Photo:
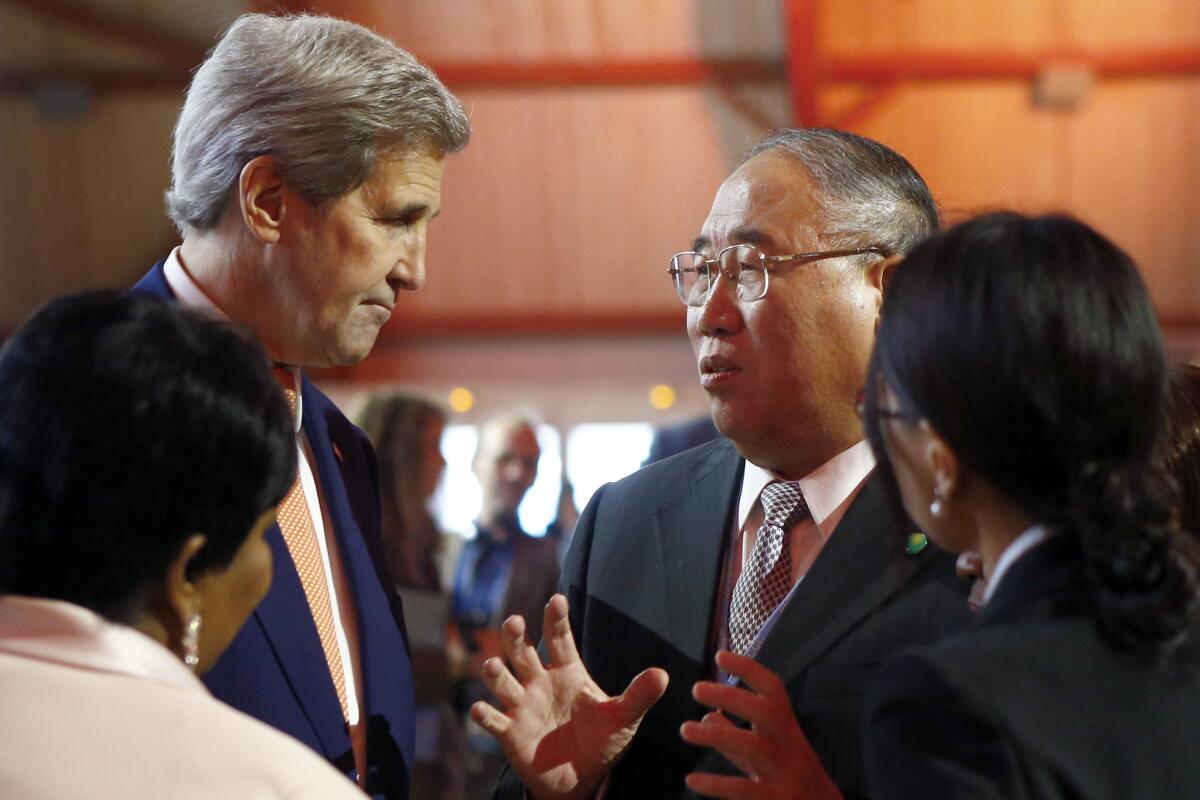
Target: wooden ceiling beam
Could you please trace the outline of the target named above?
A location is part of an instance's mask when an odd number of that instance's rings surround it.
[[[25,68],[0,68],[0,95],[26,95],[57,86],[79,87],[96,94],[105,94],[135,92],[183,92],[191,78],[188,69],[118,69],[91,67],[29,67]]]
[[[67,0],[0,0],[3,4],[24,9],[39,16],[69,25],[83,31],[143,49],[168,62],[193,66],[201,62],[206,54],[207,46],[188,37],[150,23],[141,17],[102,11],[84,3]]]
[[[573,61],[434,62],[430,65],[444,82],[457,88],[492,89],[523,88],[564,88],[613,86],[688,85],[713,81],[748,83],[778,82],[783,76],[783,65],[776,61],[748,58],[681,59],[652,59]]]
[[[1158,49],[1111,51],[1084,51],[1056,50],[1026,53],[1001,52],[963,54],[914,52],[878,57],[828,58],[818,67],[823,79],[833,81],[869,82],[987,79],[1025,79],[1035,77],[1048,68],[1075,67],[1090,70],[1099,78],[1157,77],[1200,74],[1200,48]]]

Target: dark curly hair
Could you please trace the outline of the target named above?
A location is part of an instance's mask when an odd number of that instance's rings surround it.
[[[55,300],[33,315],[0,350],[0,592],[58,599],[84,606],[111,620],[129,624],[144,612],[153,589],[190,534],[204,533],[208,541],[187,566],[192,576],[227,567],[258,517],[286,495],[297,465],[291,414],[261,349],[245,334],[224,323],[200,317],[147,295],[91,292]]]
[[[867,432],[887,474],[875,395],[882,376],[908,413],[927,419],[966,464],[1017,503],[1027,515],[1077,538],[1084,555],[1098,619],[1106,633],[1119,644],[1138,650],[1168,649],[1185,640],[1195,624],[1198,592],[1196,558],[1172,521],[1169,486],[1154,456],[1167,373],[1161,336],[1148,294],[1132,261],[1119,248],[1082,223],[1063,216],[1028,217],[997,212],[934,235],[910,254],[889,282],[867,385]]]

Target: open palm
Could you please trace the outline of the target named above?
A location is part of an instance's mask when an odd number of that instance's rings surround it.
[[[520,616],[510,617],[502,626],[502,646],[512,671],[499,659],[490,659],[484,664],[483,679],[502,705],[503,711],[483,701],[471,708],[471,717],[500,742],[510,763],[533,798],[563,800],[591,797],[630,743],[645,712],[665,693],[668,677],[662,669],[649,669],[636,676],[622,695],[610,698],[592,679],[579,657],[569,625],[566,597],[555,595],[545,609],[543,636],[550,663],[543,665],[537,652],[525,636],[525,622]]]

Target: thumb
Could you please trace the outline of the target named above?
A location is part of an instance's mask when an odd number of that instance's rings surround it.
[[[669,680],[668,674],[662,668],[649,668],[637,675],[617,701],[618,715],[623,725],[637,724],[645,714],[664,694]]]

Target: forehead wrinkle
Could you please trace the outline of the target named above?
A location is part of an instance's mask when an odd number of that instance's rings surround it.
[[[775,246],[776,240],[772,235],[760,229],[747,226],[740,226],[733,229],[725,238],[728,245],[746,244],[760,247],[764,246],[769,247]],[[692,250],[702,252],[713,247],[713,240],[706,236],[700,236],[693,241]]]

